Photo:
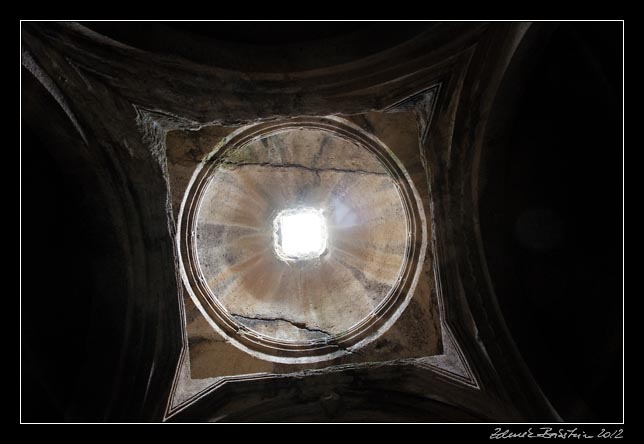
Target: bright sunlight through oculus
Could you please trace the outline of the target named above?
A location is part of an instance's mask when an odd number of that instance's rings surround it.
[[[285,209],[277,215],[273,223],[274,248],[277,255],[281,260],[289,261],[315,259],[323,254],[326,250],[328,237],[326,223],[322,210],[307,208]]]

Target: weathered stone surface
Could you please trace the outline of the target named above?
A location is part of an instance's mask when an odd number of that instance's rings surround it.
[[[196,255],[210,293],[236,323],[262,336],[292,343],[320,342],[333,344],[336,338],[369,318],[400,283],[410,249],[409,222],[398,181],[412,179],[410,174],[396,179],[374,153],[345,137],[321,129],[296,127],[252,140],[241,147],[216,157],[216,165],[201,198],[195,229]],[[407,307],[395,315],[384,329],[368,332],[367,340],[333,357],[327,363],[293,359],[289,364],[276,362],[266,367],[270,356],[259,357],[254,368],[231,365],[238,360],[220,358],[245,352],[234,347],[225,333],[213,331],[213,319],[205,323],[192,302],[187,303],[189,348],[192,378],[205,378],[267,371],[281,373],[353,362],[364,362],[430,356],[441,351],[437,302],[431,295],[433,282],[426,280],[431,263],[414,264],[423,269],[424,278],[413,282]],[[282,210],[295,207],[322,208],[327,220],[329,236],[326,252],[317,259],[298,262],[285,262],[276,256],[273,247],[273,218]],[[365,115],[362,122],[374,121],[370,129],[397,126],[400,130],[397,138],[390,138],[392,155],[406,159],[404,165],[417,172],[413,176],[422,190],[417,202],[428,202],[424,171],[420,161],[417,124],[413,113],[396,113],[385,116]],[[210,155],[203,147],[223,147],[222,132],[207,127],[201,130],[169,135],[167,140],[169,152],[179,153],[175,143],[193,147],[169,162],[170,180],[176,175],[186,177],[190,163],[195,171],[200,160]],[[185,188],[173,189],[173,202],[178,200],[176,195],[185,192]],[[420,236],[414,249],[427,248]]]
[[[368,316],[387,295],[401,271],[407,246],[404,208],[394,181],[372,153],[332,134],[312,129],[297,129],[256,140],[221,159],[221,165],[212,176],[202,200],[197,223],[197,255],[206,280],[214,296],[239,322],[264,335],[284,340],[323,339],[342,333]],[[327,252],[319,259],[299,262],[285,262],[276,256],[273,246],[273,221],[279,211],[307,207],[323,210],[327,222],[329,235]]]

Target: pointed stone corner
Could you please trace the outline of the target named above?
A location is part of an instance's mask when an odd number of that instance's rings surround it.
[[[476,378],[468,365],[461,349],[456,340],[447,326],[443,326],[443,354],[421,358],[417,360],[420,365],[469,386],[479,389],[480,387]]]
[[[434,113],[435,105],[437,96],[440,89],[440,84],[438,84],[414,94],[386,108],[384,111],[389,113],[402,112],[416,112],[419,129],[420,141],[424,140],[431,124],[432,117]]]
[[[177,367],[177,371],[170,398],[164,420],[170,418],[203,394],[221,383],[226,378],[220,377],[201,379],[191,379],[190,374],[190,362],[188,349],[185,348],[180,363]]]

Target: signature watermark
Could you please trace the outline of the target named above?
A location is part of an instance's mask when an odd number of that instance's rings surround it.
[[[617,439],[623,438],[623,429],[618,429],[612,430],[602,429],[599,433],[593,434],[587,433],[583,430],[578,428],[565,429],[565,428],[556,429],[549,427],[534,428],[532,427],[522,431],[512,431],[509,429],[495,428],[493,433],[490,435],[490,439],[525,438],[568,439],[587,439],[594,438]]]

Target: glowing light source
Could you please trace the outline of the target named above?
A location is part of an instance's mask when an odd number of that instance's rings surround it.
[[[318,257],[326,251],[328,237],[326,223],[322,210],[307,208],[295,208],[281,211],[276,217],[273,223],[274,232],[273,232],[275,252],[280,259],[287,261],[313,259]]]

